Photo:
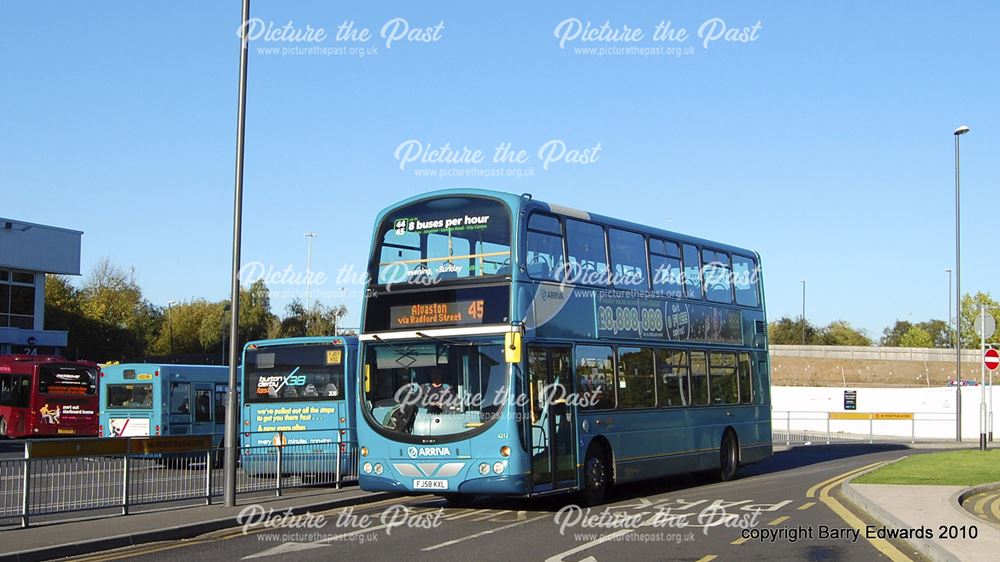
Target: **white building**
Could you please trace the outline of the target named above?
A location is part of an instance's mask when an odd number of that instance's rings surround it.
[[[67,344],[67,331],[44,330],[45,280],[46,274],[80,275],[82,232],[10,219],[0,217],[0,354],[24,352],[33,337],[37,353],[59,353]]]

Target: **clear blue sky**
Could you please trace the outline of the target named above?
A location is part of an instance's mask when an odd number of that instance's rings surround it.
[[[947,316],[947,268],[954,264],[953,128],[966,122],[973,130],[963,138],[963,288],[998,293],[996,221],[1000,126],[997,9],[991,2],[722,3],[681,2],[623,6],[613,2],[480,3],[456,2],[345,3],[265,0],[254,3],[252,15],[277,26],[324,28],[327,38],[313,44],[258,39],[251,43],[245,187],[244,261],[305,270],[307,230],[316,232],[312,268],[332,278],[345,263],[363,269],[374,215],[396,199],[440,187],[479,186],[534,194],[537,198],[757,249],[763,256],[770,317],[799,314],[801,278],[808,282],[808,316],[819,324],[843,318],[876,334],[898,318],[916,321]],[[2,71],[0,82],[0,182],[4,216],[84,230],[83,270],[106,256],[122,267],[132,266],[149,300],[222,299],[228,292],[238,60],[240,1],[108,2],[6,1],[0,4]],[[397,146],[408,140],[491,151],[502,142],[528,151],[533,177],[448,179],[418,176],[394,157]],[[566,18],[644,31],[638,43],[560,42],[554,32]],[[572,148],[601,147],[596,163],[542,167],[535,152],[553,138]],[[752,43],[714,41],[705,49],[697,29],[714,17],[733,29],[761,24]],[[433,42],[385,42],[379,32],[393,18],[405,18],[410,28],[444,25]],[[370,56],[264,54],[258,47],[348,47],[377,48]],[[575,47],[691,48],[684,56],[584,55]],[[356,326],[359,302],[330,281],[315,289],[327,304],[347,303]],[[667,20],[690,35],[684,42],[653,42],[655,25]],[[337,42],[336,28],[346,20],[372,33],[368,42]],[[288,300],[276,297],[274,307],[279,313]]]

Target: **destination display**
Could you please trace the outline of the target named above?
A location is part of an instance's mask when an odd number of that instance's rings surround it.
[[[480,299],[449,302],[439,302],[394,306],[390,307],[390,329],[395,329],[413,327],[426,327],[456,325],[483,324],[484,314],[484,300]]]
[[[510,285],[481,285],[476,287],[446,288],[431,290],[398,292],[388,291],[380,293],[370,292],[366,303],[364,332],[376,332],[386,330],[408,330],[437,327],[491,325],[509,322]]]

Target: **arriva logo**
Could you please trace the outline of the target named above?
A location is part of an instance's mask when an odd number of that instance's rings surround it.
[[[450,456],[451,454],[449,447],[422,447],[420,448],[412,446],[407,449],[407,453],[410,458],[438,456]]]

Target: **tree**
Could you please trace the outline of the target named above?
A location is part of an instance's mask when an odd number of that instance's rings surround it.
[[[825,345],[858,346],[868,346],[872,345],[872,341],[864,330],[860,330],[853,327],[845,320],[838,320],[833,322],[821,330],[818,336],[818,343]]]
[[[945,321],[933,319],[915,324],[907,321],[899,320],[891,327],[885,329],[880,344],[889,347],[933,347],[946,348],[952,346],[951,331]],[[925,341],[923,334],[930,338],[931,345],[908,345],[902,341],[904,336],[915,328],[919,328],[919,332],[912,333],[909,342],[917,341],[921,342]],[[911,339],[918,336],[918,340]]]
[[[768,328],[768,336],[770,344],[787,345],[791,345],[802,344],[802,339],[803,323],[805,326],[805,340],[806,344],[810,344],[815,343],[817,332],[816,328],[806,320],[794,320],[787,316],[782,318],[775,322],[769,323]]]
[[[317,302],[312,308],[308,309],[298,299],[294,299],[286,308],[286,317],[276,324],[270,335],[272,337],[329,336],[338,335],[339,320],[347,314],[347,308],[342,305],[329,307]]]
[[[978,348],[980,344],[980,337],[974,332],[974,321],[980,316],[980,304],[987,306],[986,315],[992,315],[997,324],[1000,325],[1000,309],[996,308],[1000,305],[991,298],[989,293],[978,292],[974,295],[967,294],[962,297],[961,304],[960,330],[963,348]],[[986,342],[1000,342],[1000,330],[991,337]]]
[[[154,338],[161,321],[159,310],[144,299],[138,285],[122,270],[105,258],[98,263],[89,274],[81,289],[76,290],[64,276],[48,276],[46,280],[46,323],[50,329],[64,330],[69,333],[67,355],[101,361],[128,357],[143,353]]]
[[[899,347],[908,347],[927,348],[934,347],[934,337],[920,324],[912,326],[899,338]]]

